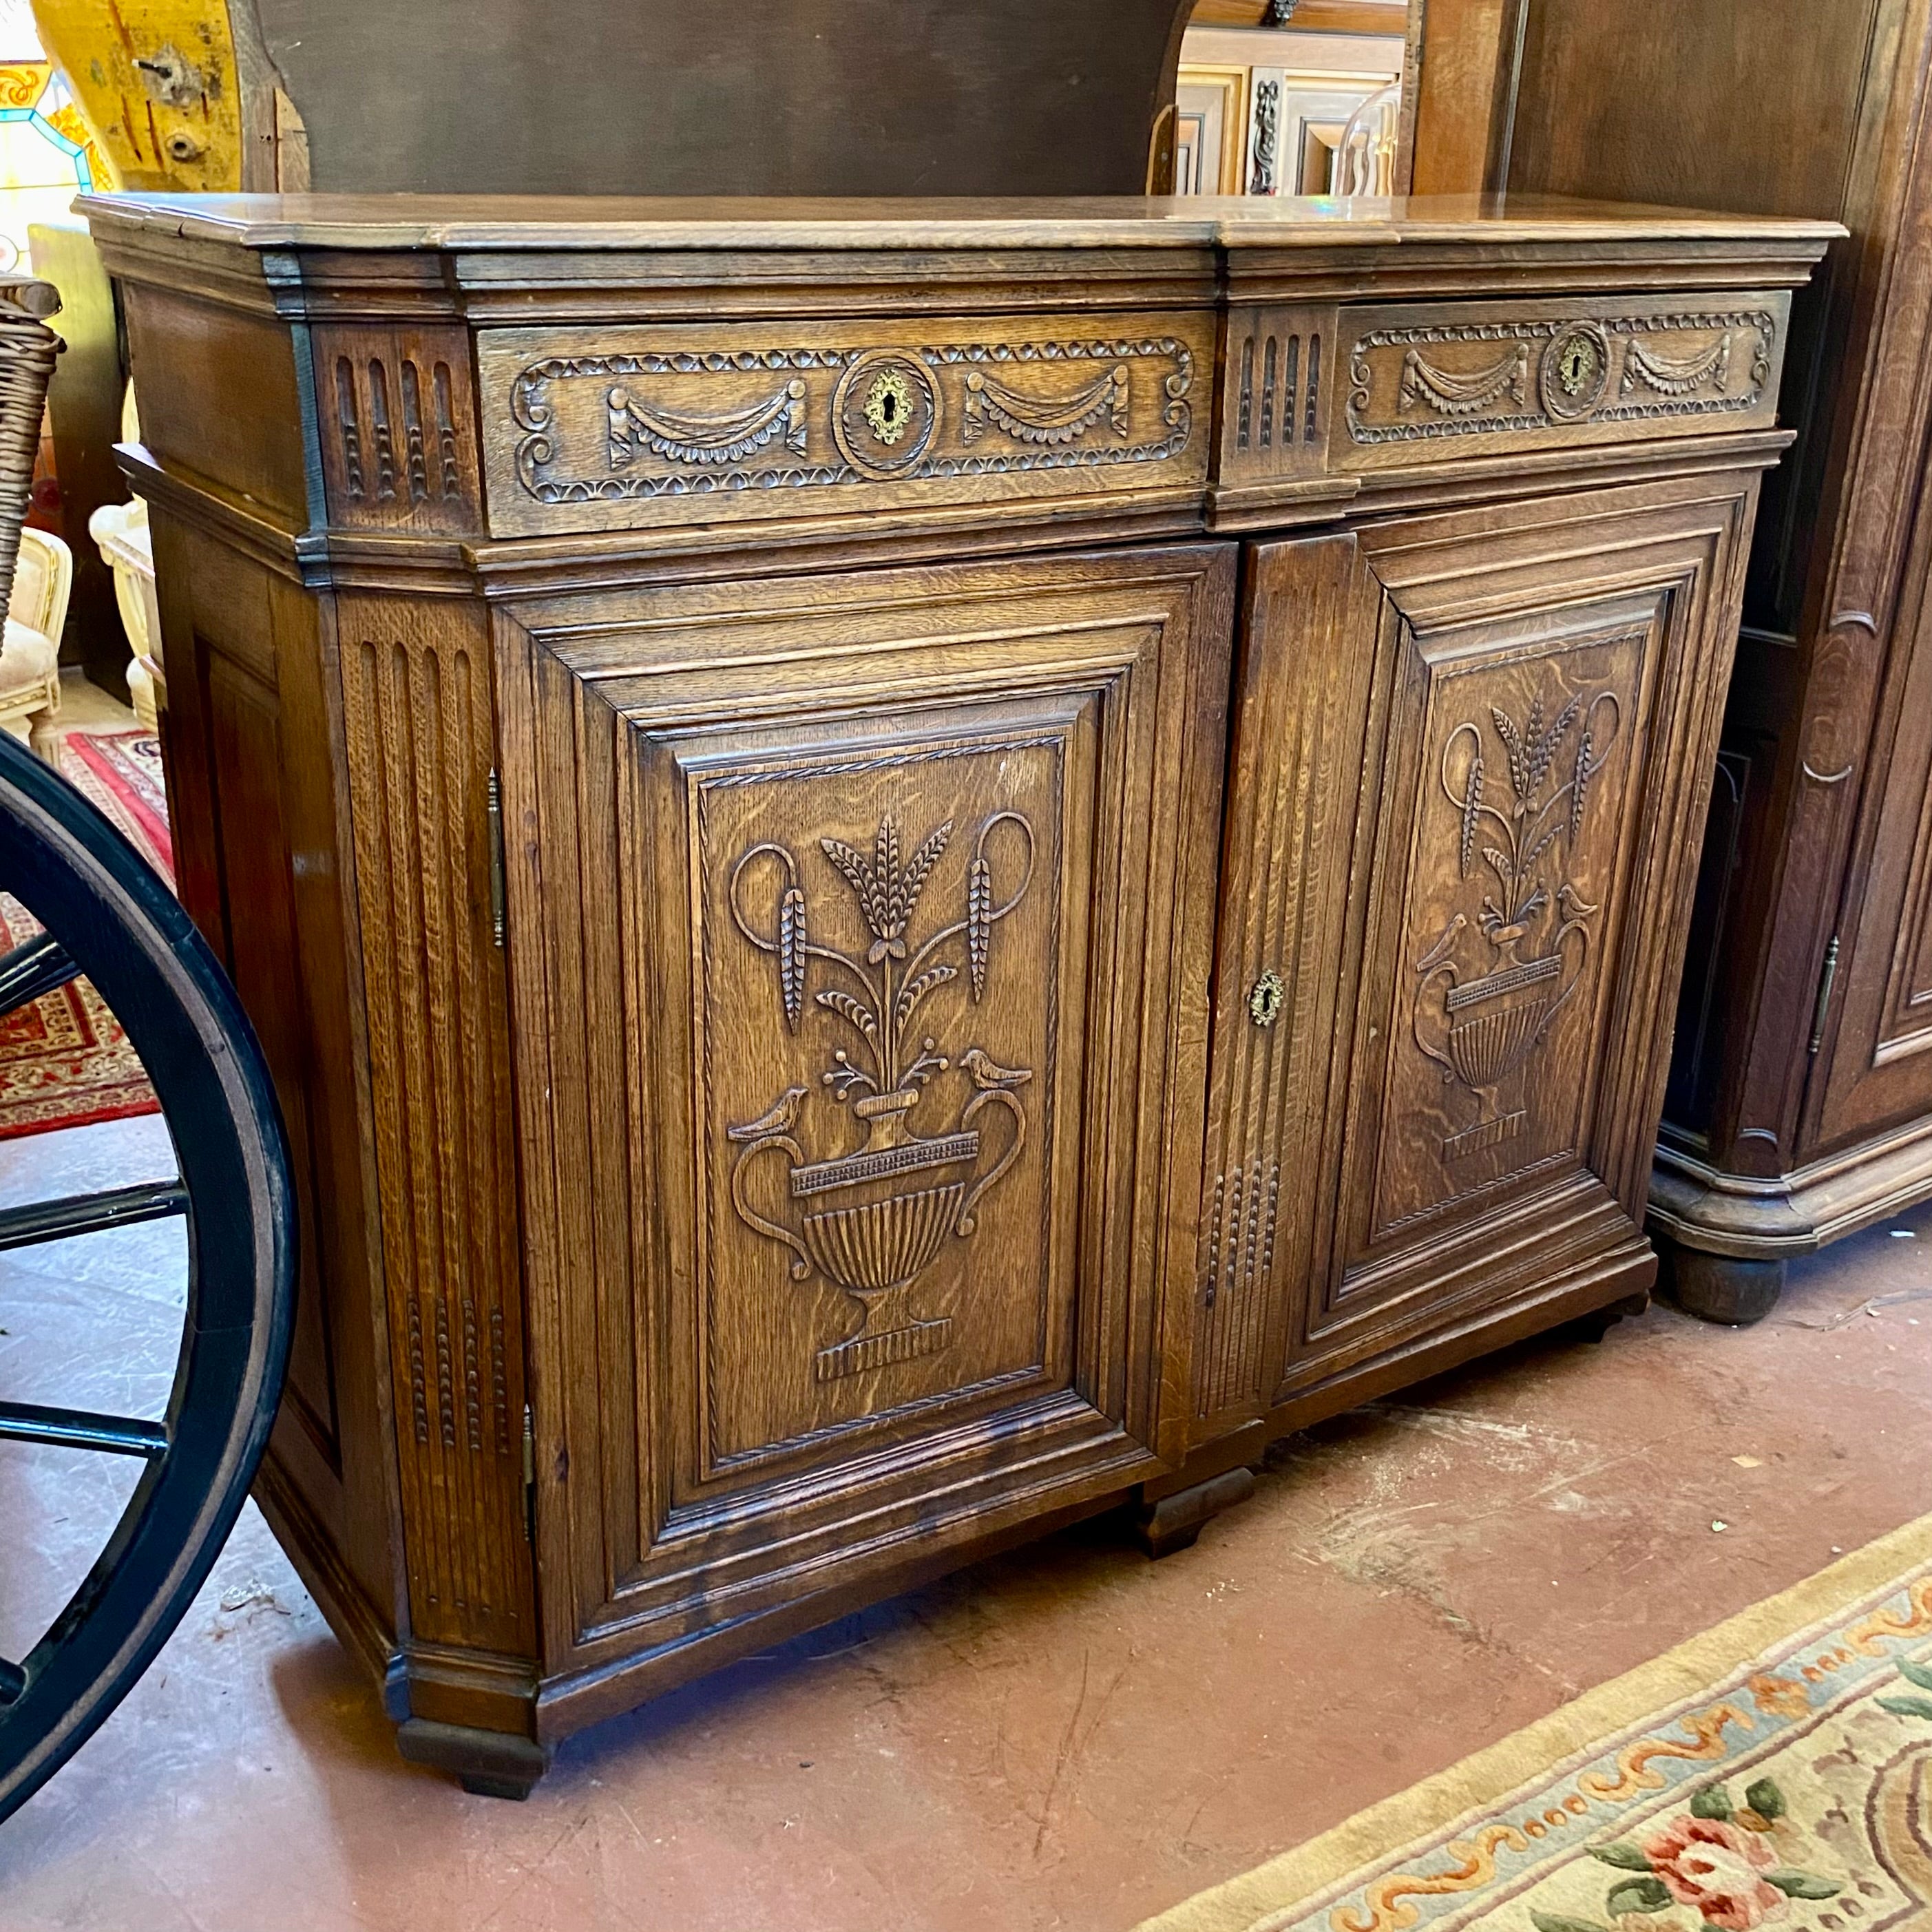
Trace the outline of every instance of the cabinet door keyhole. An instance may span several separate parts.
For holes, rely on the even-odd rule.
[[[1248,1003],[1251,1018],[1258,1027],[1270,1028],[1279,1017],[1285,998],[1284,986],[1279,974],[1271,968],[1262,974],[1251,990]]]

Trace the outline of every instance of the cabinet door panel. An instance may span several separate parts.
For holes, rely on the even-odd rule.
[[[758,1479],[763,1466],[841,1435],[880,1431],[920,1409],[1070,1382],[1079,1123],[1066,1108],[1082,1090],[1089,893],[1100,692],[990,706],[917,706],[894,717],[644,741],[645,784],[690,819],[699,1040],[694,1144],[703,1151],[694,1253],[702,1382],[693,1464],[675,1499]]]
[[[1816,1082],[1803,1152],[1807,1157],[1932,1112],[1932,604],[1924,586],[1932,560],[1932,532],[1921,538],[1911,568],[1912,594],[1902,599],[1870,762],[1874,774],[1845,901],[1856,912],[1840,928],[1834,984],[1838,991],[1821,1044],[1825,1078]]]
[[[1400,1252],[1426,1222],[1478,1214],[1502,1191],[1576,1168],[1582,1158],[1602,1048],[1607,971],[1622,920],[1638,789],[1630,781],[1648,733],[1650,687],[1668,617],[1666,595],[1595,600],[1533,618],[1489,619],[1427,631],[1401,623],[1396,710],[1384,763],[1388,831],[1375,866],[1388,884],[1375,908],[1364,1004],[1372,1023],[1358,1041],[1358,1070],[1378,1092],[1375,1112],[1364,1090],[1350,1152],[1351,1244],[1361,1263],[1336,1285],[1337,1304],[1371,1291],[1378,1259]]]
[[[1513,1306],[1641,1287],[1654,1267],[1640,1230],[1699,830],[1706,806],[1750,483],[1730,476],[1639,490],[1603,490],[1516,508],[1392,520],[1351,535],[1258,546],[1251,560],[1234,728],[1196,1322],[1196,1430],[1201,1435]]]
[[[545,1609],[560,1666],[666,1644],[1136,1480],[1185,1435],[1163,1376],[1185,1385],[1187,1284],[1197,1218],[1214,874],[1222,772],[1233,548],[1176,550],[642,590],[526,607],[498,627],[506,708],[509,929],[536,1358],[568,1366],[537,1394],[541,1535],[576,1592]]]

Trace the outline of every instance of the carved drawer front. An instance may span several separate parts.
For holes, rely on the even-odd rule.
[[[1354,535],[1257,547],[1252,568],[1232,782],[1196,1313],[1196,1427],[1286,1400],[1336,1372],[1516,1300],[1558,1296],[1649,1267],[1639,1225],[1735,608],[1732,580],[1750,484],[1726,478],[1386,524]]]
[[[1342,398],[1330,441],[1331,468],[1374,470],[1512,451],[1774,424],[1790,296],[1778,290],[1757,295],[1595,297],[1586,301],[1362,306],[1340,311]]]
[[[1205,475],[1213,375],[1212,319],[1195,314],[1088,314],[1019,318],[486,331],[478,338],[490,530],[498,535],[850,514],[872,509],[1187,488]]]
[[[1199,1103],[1214,880],[1184,855],[1211,848],[1218,806],[1232,550],[1210,549],[652,592],[597,611],[546,608],[502,634],[512,732],[506,794],[512,847],[509,940],[521,1036],[550,1045],[524,1109],[526,1202],[548,1349],[597,1370],[540,1398],[541,1431],[568,1444],[569,1492],[545,1510],[585,1580],[563,1643],[616,1618],[709,1623],[771,1597],[785,1564],[853,1563],[898,1539],[963,1537],[982,1519],[1126,1481],[1152,1464],[1166,1280],[1184,1306],[1189,1259],[1163,1232],[1190,1222],[1199,1174]]]

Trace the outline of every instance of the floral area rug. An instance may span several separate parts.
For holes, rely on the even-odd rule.
[[[158,1112],[158,1104],[126,1035],[84,976],[0,1020],[0,1139]],[[70,734],[64,740],[64,774],[127,836],[142,855],[173,885],[158,740],[145,731]],[[0,952],[35,936],[42,928],[12,896],[0,892]]]
[[[1297,1850],[1147,1922],[1143,1932],[1932,1932],[1932,1518],[1928,1516]]]

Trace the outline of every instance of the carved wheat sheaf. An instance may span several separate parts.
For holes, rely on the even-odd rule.
[[[1487,886],[1476,914],[1455,910],[1435,944],[1418,962],[1410,1031],[1418,1050],[1477,1100],[1477,1118],[1441,1140],[1443,1160],[1456,1163],[1518,1137],[1528,1122],[1533,1055],[1577,988],[1589,959],[1599,906],[1586,903],[1572,879],[1570,854],[1582,826],[1593,782],[1607,762],[1623,725],[1623,705],[1612,691],[1570,694],[1552,710],[1539,693],[1521,718],[1492,704],[1486,721],[1465,718],[1444,740],[1438,775],[1443,793],[1456,811],[1459,877],[1485,868]],[[1474,973],[1462,962],[1462,936],[1473,922],[1487,940],[1490,952]],[[1502,786],[1490,790],[1486,723],[1503,754]]]

